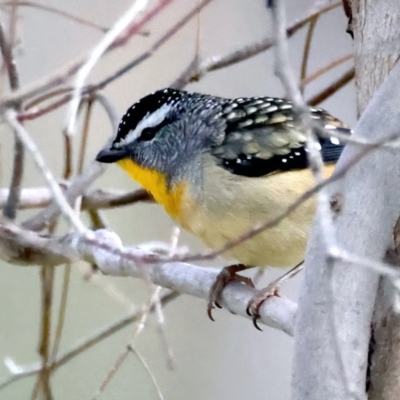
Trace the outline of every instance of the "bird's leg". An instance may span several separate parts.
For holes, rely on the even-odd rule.
[[[255,327],[259,330],[261,330],[257,323],[258,318],[260,317],[259,310],[264,301],[273,296],[279,296],[279,291],[283,285],[288,280],[293,277],[303,269],[303,265],[304,261],[302,261],[289,271],[280,277],[276,280],[272,282],[266,287],[258,291],[252,299],[248,303],[246,311],[248,315],[252,317],[253,323]]]
[[[236,273],[244,270],[249,268],[242,264],[237,264],[229,266],[223,268],[216,278],[215,281],[211,287],[209,293],[209,298],[207,310],[208,316],[213,322],[212,311],[215,307],[214,308],[214,304],[219,308],[223,308],[219,305],[218,300],[222,291],[227,284],[232,281],[237,281],[247,285],[253,288],[255,287],[251,279],[249,278],[238,275]]]

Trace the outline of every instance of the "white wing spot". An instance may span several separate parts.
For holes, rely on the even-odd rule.
[[[331,137],[330,140],[332,144],[336,145],[340,145],[340,143],[339,139],[335,137]]]
[[[329,124],[326,124],[325,127],[325,129],[336,129],[337,127],[333,125]]]
[[[278,110],[278,107],[275,105],[273,105],[269,107],[265,110],[268,112],[273,112]]]

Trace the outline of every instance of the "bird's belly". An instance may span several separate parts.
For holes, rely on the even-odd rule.
[[[281,193],[283,197],[278,196],[276,203],[265,191],[265,187],[261,185],[251,188],[253,194],[234,192],[221,188],[211,201],[195,201],[191,195],[189,200],[185,201],[179,222],[184,228],[195,235],[213,250],[217,250],[229,243],[238,239],[253,229],[258,227],[284,213],[288,206],[299,197],[291,190],[287,193]],[[315,212],[315,199],[309,199],[286,217],[277,225],[269,229],[264,230],[257,235],[240,243],[224,253],[225,257],[233,258],[248,266],[261,266],[284,267],[296,265],[304,259],[308,236]]]
[[[303,260],[312,218],[312,216],[298,221],[284,220],[277,226],[263,231],[257,235],[240,243],[222,255],[227,258],[233,258],[248,266],[262,266],[285,267],[296,265]],[[200,207],[196,210],[192,210],[192,218],[187,219],[187,223],[182,225],[212,249],[217,250],[245,235],[252,229],[271,219],[267,212],[249,221],[236,216],[233,208],[229,214],[209,217],[211,216]]]
[[[242,242],[223,254],[227,258],[233,258],[246,265],[251,266],[261,266],[284,267],[296,265],[303,259],[307,242],[309,230],[309,224],[299,227],[282,223],[278,226],[264,231],[253,237]],[[200,239],[213,250],[217,250],[241,237],[260,224],[246,224],[241,221],[237,221],[233,224],[232,219],[214,219],[206,218],[204,214],[200,213],[193,218],[187,229]],[[197,218],[202,218],[202,224],[196,223]],[[207,222],[207,228],[203,229],[203,222]],[[260,218],[259,221],[267,221]]]
[[[252,181],[254,185],[248,186],[249,178],[242,178],[247,180],[245,185],[237,178],[228,186],[208,187],[204,188],[207,197],[189,195],[182,203],[183,208],[178,222],[187,230],[194,234],[212,249],[217,250],[246,234],[252,229],[274,219],[281,214],[308,189],[312,187],[313,183],[312,177],[303,178],[308,174],[298,175],[295,171],[286,173],[293,176],[288,176],[284,187],[280,183],[279,177],[271,176]],[[285,267],[293,266],[303,261],[309,233],[315,212],[315,199],[309,199],[287,216],[277,225],[260,233],[252,238],[245,240],[224,253],[226,257],[233,258],[248,266],[262,266]],[[306,179],[306,182],[298,182],[298,179]],[[212,181],[224,182],[223,178]],[[291,185],[293,179],[298,185]]]

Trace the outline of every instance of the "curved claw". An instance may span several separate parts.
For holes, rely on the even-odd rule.
[[[250,311],[250,302],[249,302],[246,308],[246,314],[251,317],[252,315]]]
[[[210,320],[215,321],[212,315],[212,311],[215,307],[212,305],[213,304],[209,302],[208,305],[207,310],[208,318],[209,316]]]
[[[257,322],[257,320],[261,317],[258,315],[254,315],[252,319],[253,324],[256,329],[260,331],[263,331],[259,326]]]
[[[274,282],[265,288],[257,292],[250,300],[246,308],[246,312],[252,319],[253,324],[257,330],[262,331],[257,322],[260,317],[259,310],[262,304],[269,298],[275,296],[279,296],[279,287]]]
[[[223,268],[216,278],[213,284],[210,289],[208,305],[207,309],[207,313],[210,319],[214,322],[214,318],[212,316],[212,311],[215,307],[222,308],[218,301],[219,298],[222,291],[227,284],[232,281],[238,281],[242,283],[250,286],[254,288],[254,284],[250,278],[241,276],[236,274],[236,273],[248,268],[242,264],[237,264]]]

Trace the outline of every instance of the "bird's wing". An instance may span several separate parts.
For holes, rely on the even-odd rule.
[[[282,99],[259,97],[261,98],[246,98],[233,100],[224,107],[222,112],[226,121],[225,135],[222,141],[212,148],[212,153],[220,166],[228,170],[234,174],[252,177],[257,177],[279,172],[308,168],[308,162],[306,146],[306,135],[302,126],[293,110],[293,104],[289,101]],[[322,109],[318,108],[310,108],[311,117],[314,122],[328,133],[336,130],[350,135],[350,129],[341,122]],[[320,150],[324,163],[332,163],[337,161],[345,145],[333,135],[329,138],[318,136]]]

